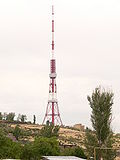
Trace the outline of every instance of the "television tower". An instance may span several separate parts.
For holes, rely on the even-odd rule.
[[[56,61],[54,53],[54,44],[55,46],[54,41],[54,5],[52,5],[52,50],[50,64],[50,71],[49,78],[50,76],[49,92],[49,97],[47,106],[45,116],[43,121],[43,125],[46,121],[52,122],[53,125],[62,125],[62,121],[60,115],[58,104],[57,97],[57,93],[56,78],[57,74],[56,73]]]

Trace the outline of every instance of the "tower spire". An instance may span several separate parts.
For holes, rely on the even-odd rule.
[[[57,74],[56,73],[56,61],[54,53],[54,44],[55,46],[54,41],[54,5],[52,5],[52,57],[50,61],[50,71],[49,78],[50,76],[49,92],[49,97],[46,111],[45,116],[43,122],[43,124],[47,121],[51,122],[53,125],[62,125],[62,122],[59,111],[57,97],[57,93],[56,78]]]
[[[52,58],[54,58],[54,5],[52,5]]]

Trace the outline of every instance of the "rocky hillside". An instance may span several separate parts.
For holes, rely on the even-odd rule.
[[[61,127],[59,131],[59,139],[60,145],[67,146],[79,146],[83,148],[85,148],[84,143],[85,135],[85,131],[81,131],[72,127]],[[41,125],[35,124],[37,125],[29,124],[19,124],[19,126],[22,130],[22,138],[21,136],[20,141],[26,142],[27,141],[34,141],[34,137],[39,134],[40,131],[43,126]],[[4,128],[5,132],[12,136],[12,130],[14,130],[14,129],[16,125],[17,124],[6,123],[4,124],[0,124],[0,128]],[[116,148],[120,148],[120,134],[114,134],[114,142],[115,140],[114,147]]]

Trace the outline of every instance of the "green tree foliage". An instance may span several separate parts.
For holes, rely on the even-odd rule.
[[[58,137],[58,132],[60,127],[59,126],[55,126],[51,123],[48,123],[41,129],[40,134],[41,136],[50,138],[51,137]]]
[[[4,119],[3,118],[3,116],[1,112],[0,113],[0,120]]]
[[[88,129],[86,129],[86,135],[85,144],[88,155],[88,158],[93,157],[94,157],[94,148],[99,146],[98,143],[98,141],[95,134],[94,133],[94,132]]]
[[[65,156],[74,156],[86,159],[86,156],[82,148],[78,147],[74,148],[67,148],[61,149],[61,151],[60,155]]]
[[[27,120],[27,116],[25,115],[21,115],[21,122],[23,122],[23,123]]]
[[[41,156],[45,155],[43,156],[54,156],[59,155],[59,145],[57,140],[55,139],[57,138],[50,138],[42,137],[38,137],[40,138],[36,138],[34,142],[26,145],[25,144],[21,158],[22,159],[31,160],[35,159],[33,160],[38,160],[42,157]]]
[[[4,132],[3,134],[1,130],[0,133],[0,159],[9,159],[7,158],[11,159],[9,158],[13,159],[17,159],[20,158],[21,153],[22,149],[21,151],[21,145],[18,143],[14,142],[10,139],[8,137],[4,136]]]
[[[10,113],[6,115],[6,120],[8,121],[12,121],[10,122],[14,121],[15,115],[15,113],[11,113],[13,112]]]
[[[38,155],[40,154],[43,155],[47,155],[45,156],[49,155],[51,156],[54,155],[58,155],[59,153],[59,144],[57,140],[55,139],[57,138],[50,138],[42,137],[38,137],[40,138],[36,138],[34,142],[34,146],[37,150],[38,148]]]
[[[18,114],[17,119],[18,122],[20,122],[21,116],[21,114]]]
[[[93,128],[94,129],[93,132],[86,132],[86,147],[88,150],[89,156],[93,156],[93,149],[91,154],[90,148],[91,146],[91,150],[94,147],[98,147],[102,148],[107,147],[112,147],[112,132],[111,128],[112,112],[113,98],[113,94],[112,92],[103,90],[99,87],[100,88],[96,88],[93,92],[91,98],[89,95],[87,98],[89,102],[91,109],[92,109],[91,120]],[[98,152],[97,157],[98,160],[99,160],[102,156],[104,160],[113,160],[114,158],[112,151],[111,151],[104,153],[100,153],[100,151],[95,151]]]
[[[16,140],[18,140],[21,134],[21,128],[20,130],[19,125],[16,125],[15,130],[14,128],[13,135],[15,136]]]
[[[34,154],[35,150],[33,146],[33,142],[29,143],[28,143],[24,145],[22,149],[22,153],[20,157],[21,159],[28,160],[37,160],[35,159],[36,155]]]
[[[36,117],[37,116],[33,115],[33,124],[36,124]]]
[[[7,113],[5,111],[3,114],[3,120],[6,120],[7,116]]]
[[[63,156],[73,156],[74,154],[74,149],[72,148],[61,148],[61,150],[60,155]]]
[[[25,123],[26,119],[27,121],[27,116],[22,114],[23,115],[19,114],[17,118],[17,121],[19,121],[23,123]]]
[[[83,150],[79,147],[77,147],[76,149],[75,147],[75,152],[74,156],[86,159],[86,155],[85,155]]]

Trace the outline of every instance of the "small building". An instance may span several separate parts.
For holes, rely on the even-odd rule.
[[[80,130],[80,131],[84,131],[85,130],[85,126],[81,124],[75,124],[73,127]]]
[[[75,148],[76,146],[76,144],[74,144],[64,143],[60,141],[59,144],[60,147],[65,149],[66,148]]]
[[[86,160],[84,159],[73,156],[45,156],[44,155],[43,160]]]

